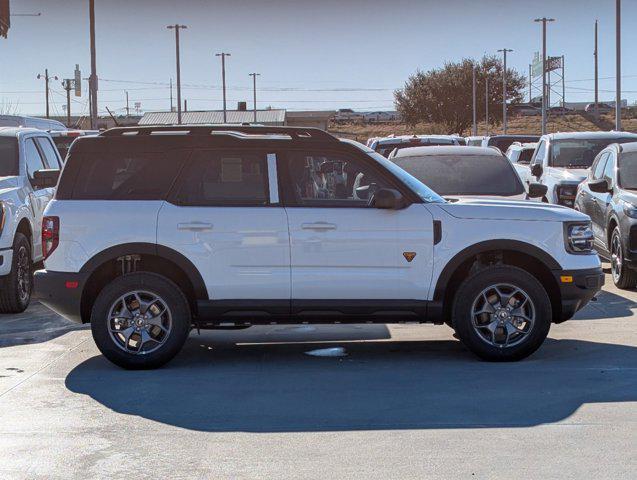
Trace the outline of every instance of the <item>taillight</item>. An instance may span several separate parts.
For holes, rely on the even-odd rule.
[[[48,258],[57,247],[59,243],[59,217],[55,216],[44,216],[42,223],[42,244],[44,259]]]

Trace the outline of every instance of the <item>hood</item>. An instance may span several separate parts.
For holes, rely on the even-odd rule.
[[[588,216],[567,207],[545,203],[525,201],[474,199],[464,198],[454,203],[438,204],[445,212],[457,218],[493,220],[547,221],[561,222],[566,221],[586,221],[590,220]]]
[[[621,189],[618,197],[625,202],[632,204],[637,206],[637,190],[633,190]]]
[[[526,192],[521,194],[509,196],[485,195],[444,195],[443,197],[453,203],[464,199],[471,200],[505,200],[520,201],[527,200]]]
[[[0,195],[6,191],[17,188],[19,185],[18,181],[19,177],[15,176],[6,176],[4,177],[0,177]]]
[[[562,181],[578,183],[582,182],[588,175],[588,169],[576,168],[570,169],[564,168],[550,167],[549,174],[553,177]]]

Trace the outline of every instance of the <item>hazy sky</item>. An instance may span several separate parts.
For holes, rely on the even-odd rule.
[[[100,79],[100,112],[107,106],[121,113],[125,104],[124,90],[129,90],[130,104],[141,102],[143,111],[169,109],[169,79],[175,76],[174,35],[165,25],[178,22],[189,26],[182,34],[182,71],[183,97],[188,99],[189,110],[221,108],[220,61],[213,53],[225,51],[233,55],[227,59],[228,106],[234,107],[238,100],[252,101],[250,72],[259,72],[259,107],[270,105],[296,110],[352,107],[358,110],[392,109],[393,90],[402,86],[407,76],[419,68],[425,70],[467,57],[478,57],[504,47],[515,49],[509,56],[509,65],[526,73],[534,52],[541,47],[540,26],[531,20],[539,15],[557,18],[549,27],[549,55],[566,55],[567,100],[586,101],[592,99],[593,55],[593,28],[595,17],[600,20],[600,77],[614,77],[614,0],[470,0],[367,0],[96,0],[97,42],[97,66]],[[11,0],[12,13],[42,12],[42,17],[13,17],[8,40],[0,39],[0,103],[15,105],[23,114],[44,112],[44,81],[35,78],[47,66],[51,75],[71,78],[77,62],[86,77],[90,69],[88,15],[88,0]],[[623,90],[631,103],[637,99],[637,68],[635,52],[637,45],[637,0],[623,0]],[[65,98],[60,82],[52,81],[52,113],[61,114]],[[601,79],[601,99],[613,99],[614,79]],[[74,113],[87,111],[87,95],[73,100]]]

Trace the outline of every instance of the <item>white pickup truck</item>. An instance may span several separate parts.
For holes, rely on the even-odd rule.
[[[61,167],[60,157],[48,133],[37,129],[14,127],[0,127],[0,313],[12,313],[24,311],[29,304],[32,288],[33,263],[41,262],[43,258],[41,232],[42,214],[49,201],[52,199]]]

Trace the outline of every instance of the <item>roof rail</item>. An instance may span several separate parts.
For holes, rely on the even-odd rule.
[[[269,126],[239,125],[151,125],[147,126],[119,127],[109,129],[104,131],[99,134],[101,136],[150,135],[155,132],[159,133],[166,132],[187,132],[187,135],[209,135],[216,132],[227,133],[229,134],[238,133],[246,135],[287,135],[293,140],[308,140],[339,141],[336,137],[318,128]]]

